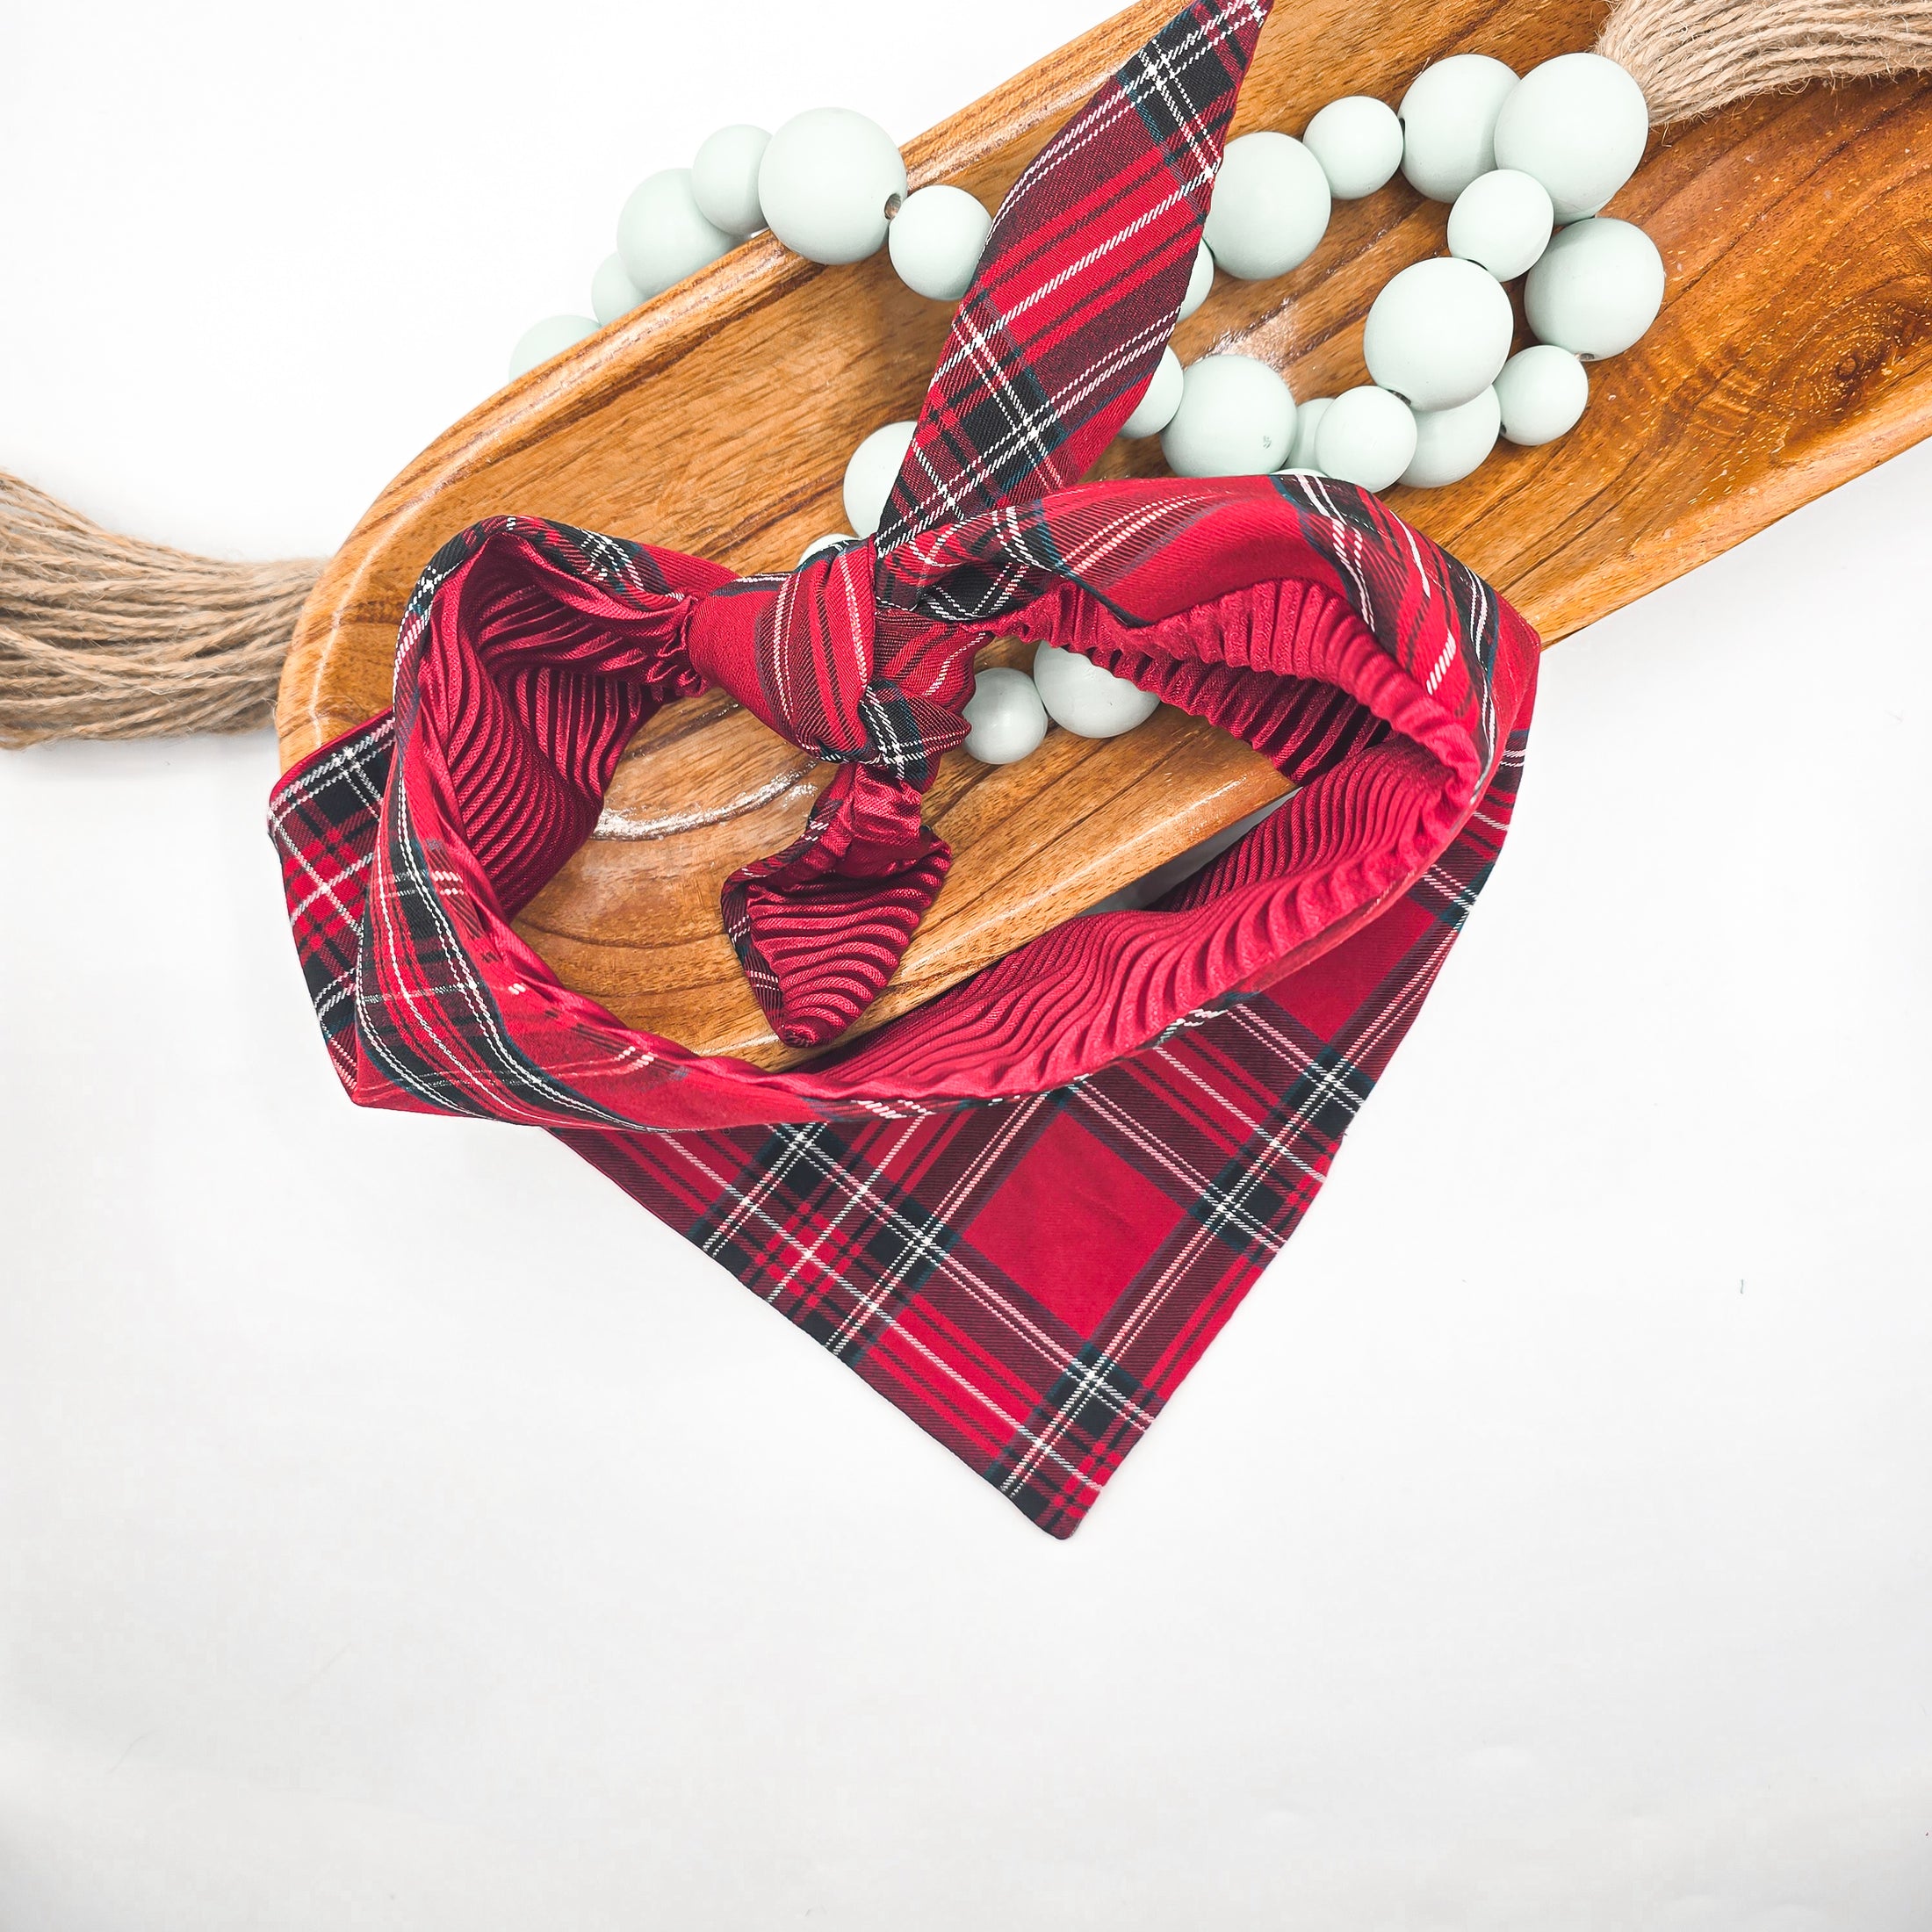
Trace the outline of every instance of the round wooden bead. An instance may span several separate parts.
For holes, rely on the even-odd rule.
[[[1297,266],[1313,252],[1326,229],[1332,208],[1328,180],[1312,153],[1294,137],[1268,130],[1244,134],[1227,144],[1203,232],[1216,266],[1243,280],[1271,279]]]
[[[1453,257],[1434,257],[1411,265],[1395,275],[1374,299],[1364,326],[1363,357],[1375,383],[1398,395],[1417,410],[1431,411],[1460,407],[1493,383],[1509,353],[1515,321],[1508,296],[1493,275],[1475,263]]]
[[[1536,344],[1511,357],[1494,385],[1499,400],[1502,436],[1516,444],[1530,446],[1544,444],[1568,432],[1579,421],[1589,399],[1589,378],[1582,361],[1571,351],[1553,344]]]
[[[607,325],[637,306],[645,298],[626,272],[621,257],[613,253],[602,263],[595,273],[591,284],[591,306],[599,326]]]
[[[1595,216],[1561,229],[1525,280],[1525,312],[1531,328],[1540,342],[1558,345],[1590,360],[1617,355],[1638,341],[1658,315],[1665,288],[1665,268],[1654,242],[1639,227],[1612,218]]]
[[[1417,439],[1415,453],[1399,479],[1404,485],[1433,488],[1453,483],[1472,473],[1494,450],[1500,429],[1500,405],[1493,386],[1466,403],[1453,409],[1417,414],[1415,417]]]
[[[764,151],[758,175],[758,196],[765,220],[784,245],[809,259],[824,263],[843,263],[870,257],[886,240],[890,205],[905,199],[907,184],[903,158],[888,134],[869,118],[846,109],[821,107],[796,116],[779,127]]]
[[[1316,442],[1320,424],[1331,407],[1334,398],[1316,397],[1298,402],[1289,457],[1281,467],[1285,469],[1314,470],[1318,467],[1316,461]]]
[[[1415,416],[1400,397],[1373,385],[1364,385],[1342,393],[1323,416],[1315,439],[1316,466],[1323,473],[1376,492],[1388,488],[1400,479],[1416,453],[1417,430]]]
[[[1049,726],[1048,712],[1034,679],[1022,672],[1007,667],[991,667],[977,672],[973,693],[961,710],[970,728],[963,749],[980,763],[997,766],[1013,763],[1027,756],[1041,745]]]
[[[736,238],[712,225],[700,212],[692,191],[690,169],[667,169],[649,177],[634,190],[620,212],[616,246],[627,275],[644,298],[663,292],[727,251]]]
[[[916,292],[936,301],[958,301],[970,285],[991,227],[991,218],[980,202],[969,192],[948,185],[932,185],[914,192],[902,203],[889,227],[889,247],[891,262],[901,280]]]
[[[1287,386],[1270,365],[1240,354],[1220,354],[1203,357],[1184,369],[1182,395],[1176,413],[1161,434],[1163,453],[1171,471],[1183,477],[1217,477],[1265,474],[1280,465],[1291,446],[1296,407]]]
[[[691,169],[693,193],[701,213],[717,227],[732,235],[747,236],[766,226],[758,195],[758,176],[764,153],[771,137],[768,131],[750,124],[738,124],[717,130],[703,142],[694,159]]]
[[[1402,161],[1404,141],[1402,124],[1384,101],[1368,96],[1350,96],[1330,102],[1317,112],[1306,128],[1301,140],[1323,169],[1334,198],[1346,200],[1362,198],[1381,189],[1393,177]]]
[[[508,363],[508,378],[514,379],[596,332],[597,323],[588,317],[561,315],[549,318],[532,326],[516,342]]]
[[[1166,429],[1179,407],[1185,383],[1183,368],[1171,347],[1164,350],[1146,389],[1122,426],[1120,434],[1128,438],[1141,438],[1155,435]]]
[[[853,530],[862,537],[875,534],[915,430],[913,421],[892,422],[872,433],[855,449],[845,470],[842,488],[843,504]]]
[[[1451,255],[1477,263],[1500,281],[1509,281],[1526,272],[1541,256],[1549,242],[1554,221],[1550,195],[1534,177],[1516,169],[1499,168],[1477,177],[1456,199],[1447,221],[1447,241]]]
[[[1515,72],[1500,61],[1481,54],[1457,54],[1424,68],[1409,87],[1397,110],[1403,129],[1402,171],[1411,186],[1428,198],[1451,203],[1476,177],[1495,168],[1494,131],[1503,99],[1517,83]]]
[[[1185,321],[1200,309],[1211,290],[1215,264],[1212,253],[1204,239],[1198,246],[1186,292],[1179,309],[1177,321]]]
[[[1598,54],[1579,52],[1557,56],[1530,69],[1503,103],[1495,127],[1495,151],[1497,166],[1524,171],[1536,177],[1550,194],[1558,223],[1567,224],[1597,213],[1627,181],[1641,161],[1648,133],[1648,111],[1639,83],[1619,64]]]
[[[1078,737],[1105,739],[1118,736],[1145,721],[1158,707],[1158,698],[1073,652],[1046,644],[1036,649],[1032,676],[1045,709],[1054,722]]]
[[[837,532],[822,536],[813,540],[800,555],[797,567],[801,567],[819,553],[834,549],[854,540],[851,532]]]

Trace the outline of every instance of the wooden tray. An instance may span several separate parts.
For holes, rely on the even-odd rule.
[[[1653,234],[1669,271],[1665,311],[1638,348],[1592,371],[1592,403],[1580,428],[1553,447],[1499,451],[1460,485],[1390,494],[1396,508],[1496,584],[1551,642],[1681,573],[1932,430],[1932,87],[1916,80],[1762,98],[1660,140],[1612,208]],[[500,393],[444,435],[386,489],[324,572],[298,628],[277,711],[284,767],[387,705],[397,623],[419,568],[451,532],[487,514],[532,513],[703,553],[741,570],[790,566],[811,538],[844,526],[839,485],[849,451],[875,426],[916,414],[950,313],[904,290],[885,259],[825,270],[788,254],[766,234]],[[628,748],[597,832],[523,913],[519,927],[560,976],[630,1024],[772,1066],[797,1058],[772,1039],[720,928],[717,891],[726,871],[792,839],[825,771],[715,694],[661,713]],[[1166,711],[1126,738],[1094,744],[1055,730],[1033,759],[995,771],[951,753],[929,797],[926,818],[955,847],[953,873],[865,1027],[906,1010],[1280,794],[1283,782],[1255,753],[1204,725]],[[1499,6],[1461,0],[1301,0],[1266,26],[1234,127],[1299,129],[1332,95],[1366,91],[1394,101],[1425,62],[1458,50],[1491,53],[1517,68],[1592,43],[1603,9],[1579,0]],[[1397,179],[1367,201],[1342,204],[1313,260],[1285,278],[1255,285],[1225,278],[1175,337],[1182,359],[1234,346],[1280,367],[1298,395],[1331,394],[1363,379],[1359,324],[1374,293],[1400,266],[1442,250],[1445,213]],[[912,184],[953,180],[992,205],[1103,76],[1169,17],[1177,0],[1143,0],[910,145]],[[1115,443],[1096,474],[1159,474],[1157,443]]]

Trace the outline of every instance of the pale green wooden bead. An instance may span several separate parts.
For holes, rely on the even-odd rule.
[[[1550,242],[1554,223],[1553,205],[1547,191],[1534,177],[1513,169],[1497,169],[1477,177],[1455,200],[1447,221],[1446,237],[1451,255],[1476,263],[1500,281],[1509,281],[1526,272],[1539,260]]]
[[[991,227],[991,217],[979,201],[969,192],[949,185],[935,184],[912,193],[898,208],[889,227],[889,251],[895,271],[908,287],[932,300],[959,301],[970,288]]]
[[[1417,410],[1431,411],[1460,407],[1491,385],[1509,355],[1515,321],[1508,296],[1493,275],[1474,263],[1452,257],[1435,257],[1412,264],[1395,275],[1374,299],[1364,326],[1363,357],[1374,383],[1395,393]]]
[[[1567,433],[1582,417],[1589,399],[1589,375],[1581,359],[1572,352],[1554,344],[1535,344],[1511,357],[1494,385],[1499,400],[1503,437],[1525,447],[1542,445]]]
[[[771,137],[768,132],[751,124],[736,124],[716,131],[703,142],[694,158],[691,172],[693,194],[701,213],[715,227],[732,235],[747,236],[766,226],[758,195],[758,176],[763,155]]]
[[[1333,398],[1318,397],[1298,400],[1290,453],[1282,469],[1314,470],[1318,467],[1316,461],[1316,440],[1320,424],[1332,405]]]
[[[1432,487],[1445,486],[1470,475],[1493,451],[1501,428],[1500,404],[1493,386],[1467,402],[1449,410],[1417,414],[1415,417],[1417,437],[1415,452],[1399,480],[1410,487]]]
[[[875,534],[917,426],[911,421],[891,422],[869,434],[853,453],[843,475],[843,505],[854,531],[862,537]]]
[[[997,766],[1017,762],[1038,748],[1047,732],[1049,718],[1034,679],[1011,667],[991,667],[976,674],[974,692],[961,710],[970,729],[962,748],[980,763]]]
[[[1037,647],[1032,668],[1033,680],[1045,709],[1056,723],[1077,737],[1099,739],[1118,736],[1143,723],[1159,708],[1159,699],[1074,652],[1048,644]]]
[[[1275,370],[1257,359],[1232,353],[1205,357],[1184,369],[1182,397],[1175,415],[1161,434],[1163,453],[1171,469],[1179,476],[1200,478],[1266,474],[1278,467],[1292,446],[1295,407],[1290,390]]]
[[[1396,112],[1403,128],[1402,172],[1413,188],[1429,198],[1452,203],[1474,179],[1496,167],[1495,129],[1504,99],[1517,83],[1515,72],[1500,61],[1481,54],[1457,54],[1424,68],[1406,92]]]
[[[1154,373],[1136,406],[1123,423],[1120,435],[1135,439],[1157,435],[1169,425],[1179,407],[1184,388],[1184,371],[1171,348],[1164,349]]]
[[[758,194],[765,220],[784,245],[811,260],[827,264],[855,262],[873,256],[887,239],[889,212],[905,198],[907,184],[903,158],[886,132],[863,115],[841,108],[820,108],[793,117],[779,128],[764,151],[758,175]]]
[[[595,333],[598,325],[592,318],[571,315],[553,316],[534,325],[517,341],[509,360],[508,377],[513,380]]]
[[[1374,492],[1387,490],[1401,478],[1417,451],[1417,429],[1414,415],[1401,398],[1372,384],[1352,388],[1335,398],[1320,422],[1316,437],[1316,465],[1322,472]]]
[[[711,224],[700,211],[692,191],[689,169],[665,169],[646,178],[631,193],[620,214],[616,237],[617,251],[628,277],[645,298],[664,292],[727,251],[736,238]]]
[[[1331,213],[1331,197],[1326,176],[1310,151],[1291,136],[1266,130],[1242,135],[1227,144],[1203,232],[1217,267],[1243,280],[1272,279],[1296,267],[1312,253],[1325,232]]]
[[[1619,64],[1597,54],[1577,52],[1557,56],[1530,69],[1503,101],[1495,126],[1495,151],[1497,166],[1527,172],[1538,179],[1552,197],[1557,221],[1565,225],[1597,213],[1627,181],[1643,158],[1650,119],[1641,88]]]
[[[1556,344],[1589,360],[1620,354],[1640,338],[1659,314],[1665,289],[1665,268],[1654,242],[1638,227],[1614,218],[1595,217],[1561,228],[1525,280],[1525,313],[1532,330],[1542,342]]]
[[[608,325],[639,305],[645,297],[631,280],[620,256],[614,254],[606,258],[595,273],[591,285],[591,300],[594,315],[600,325]]]
[[[1215,265],[1213,254],[1204,239],[1198,246],[1187,289],[1179,309],[1177,321],[1185,321],[1199,310],[1211,292]]]
[[[1335,199],[1361,199],[1385,186],[1400,167],[1403,153],[1403,129],[1395,113],[1381,100],[1367,96],[1349,96],[1328,103],[1312,118],[1301,138],[1323,170]]]

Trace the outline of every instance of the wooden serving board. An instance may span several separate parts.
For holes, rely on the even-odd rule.
[[[1569,437],[1539,451],[1504,446],[1469,479],[1441,490],[1391,492],[1394,506],[1498,586],[1551,643],[1679,574],[1932,431],[1932,86],[1916,79],[1762,98],[1660,139],[1610,211],[1641,223],[1659,243],[1669,276],[1663,314],[1637,349],[1593,369],[1591,407]],[[840,480],[851,448],[879,423],[915,415],[950,314],[899,285],[884,255],[853,268],[818,269],[763,235],[500,393],[444,435],[386,489],[324,572],[298,628],[277,711],[284,768],[388,703],[397,622],[420,567],[454,530],[497,512],[535,514],[705,554],[739,570],[789,566],[810,539],[843,526]],[[562,978],[634,1026],[772,1066],[789,1062],[750,997],[720,925],[717,891],[728,870],[794,838],[826,772],[716,694],[666,710],[628,748],[597,831],[523,913],[519,927]],[[1165,710],[1133,734],[1099,744],[1055,731],[1031,760],[996,770],[950,753],[928,798],[927,820],[953,844],[952,875],[865,1027],[902,1013],[1280,795],[1283,781],[1258,754],[1208,727]],[[1308,0],[1279,9],[1265,30],[1233,129],[1300,129],[1328,97],[1359,91],[1395,100],[1421,66],[1454,51],[1488,52],[1517,68],[1593,42],[1604,9],[1585,0]],[[1364,382],[1359,327],[1374,292],[1402,265],[1443,250],[1445,212],[1397,180],[1366,201],[1341,204],[1313,260],[1277,282],[1227,279],[1174,338],[1181,359],[1235,347],[1281,368],[1299,397]],[[1104,76],[1169,17],[1179,0],[1143,0],[910,145],[911,182],[955,181],[994,206],[1028,161]],[[1096,474],[1159,474],[1158,442],[1114,444]]]

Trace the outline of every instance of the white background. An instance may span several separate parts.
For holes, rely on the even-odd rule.
[[[1932,1920],[1932,1268],[1926,1260],[1932,860],[1924,557],[1932,446],[1847,488],[1551,655],[1517,833],[1467,936],[1306,1225],[1070,1545],[1054,1544],[833,1361],[566,1152],[536,1134],[354,1112],[336,1090],[306,1009],[263,827],[269,737],[0,754],[0,1924],[9,1932],[337,1932],[340,1928],[1479,1928],[1901,1932]],[[468,5],[12,9],[0,81],[0,462],[119,527],[234,555],[329,550],[394,469],[490,387],[527,321],[582,303],[624,191],[719,122],[844,100],[906,137],[1099,16],[1099,0],[522,8]]]

